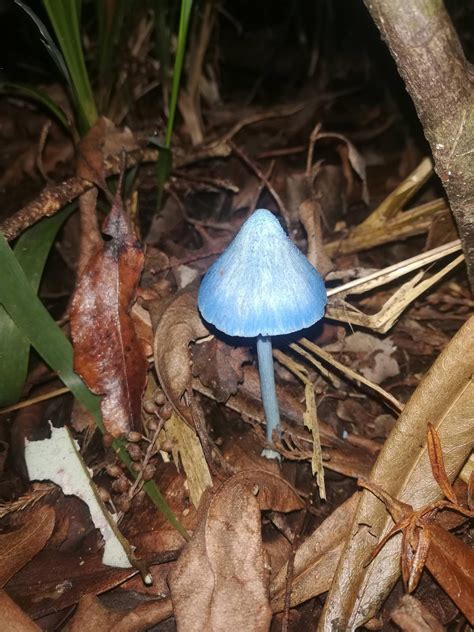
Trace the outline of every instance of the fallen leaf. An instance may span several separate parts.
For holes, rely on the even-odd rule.
[[[333,511],[329,516],[301,545],[296,552],[291,587],[290,607],[294,607],[308,600],[329,590],[345,540],[349,533],[350,521],[355,511],[360,494],[355,494]],[[279,612],[283,610],[286,590],[287,568],[286,563],[278,572],[270,585],[271,605],[273,612]]]
[[[26,519],[25,524],[13,532],[0,534],[0,586],[3,587],[15,574],[20,569],[35,556],[38,552],[42,550],[52,533],[55,522],[55,512],[53,508],[47,504],[41,507],[34,508],[25,514]]]
[[[176,413],[192,428],[195,428],[189,403],[192,396],[192,376],[190,343],[209,334],[198,313],[195,293],[184,292],[166,300],[151,301],[146,305],[150,312],[154,336],[154,358],[156,371],[162,388]]]
[[[77,285],[72,301],[70,314],[71,332],[74,345],[74,367],[94,394],[102,395],[101,408],[105,429],[115,437],[128,433],[131,429],[140,430],[141,400],[146,381],[147,361],[134,329],[130,313],[143,265],[144,258],[143,251],[124,212],[121,200],[117,194],[110,212],[103,225],[103,232],[111,238],[103,242],[101,247],[91,259]]]
[[[173,460],[179,469],[180,461],[186,475],[191,500],[195,507],[198,507],[203,493],[207,488],[212,487],[212,480],[208,465],[205,458],[201,444],[195,432],[177,415],[173,413],[169,420],[166,421],[163,429],[159,436],[159,440],[163,442],[167,440],[171,442],[172,448]]]
[[[391,613],[391,618],[403,632],[444,632],[445,628],[433,614],[417,599],[410,595],[406,594],[400,600],[398,604]]]
[[[41,630],[21,609],[7,594],[4,590],[0,590],[0,617],[3,629],[9,632],[41,632]]]
[[[383,381],[400,373],[400,369],[397,361],[392,355],[397,350],[390,337],[386,336],[382,338],[362,332],[357,332],[346,337],[343,341],[332,344],[325,347],[325,351],[339,351],[345,353],[350,353],[357,354],[358,358],[357,367],[361,374],[368,379],[377,384],[381,384]]]
[[[73,618],[68,627],[69,632],[105,632],[145,632],[172,615],[172,604],[170,599],[150,600],[131,609],[122,610],[106,608],[94,595],[85,595],[80,602]]]
[[[426,566],[433,576],[466,617],[471,625],[474,625],[474,549],[435,523],[426,528],[430,537],[430,544],[426,561]]]
[[[65,495],[74,495],[84,501],[88,507],[95,527],[99,529],[104,540],[103,557],[103,563],[114,567],[125,568],[132,566],[134,558],[132,549],[120,532],[112,516],[101,499],[92,480],[91,475],[80,454],[77,442],[73,439],[69,430],[65,427],[59,428],[51,427],[51,437],[40,441],[26,441],[25,450],[25,460],[30,480],[49,480],[60,486]]]
[[[107,188],[105,178],[105,160],[112,155],[116,155],[123,151],[129,152],[138,148],[137,144],[132,133],[128,128],[120,129],[115,126],[112,121],[104,117],[100,117],[79,144],[77,162],[77,174],[78,176],[95,184],[102,189]]]
[[[210,496],[207,506],[201,508],[201,519],[190,543],[185,546],[176,566],[170,574],[169,582],[177,625],[180,632],[203,630],[207,632],[227,631],[231,629],[249,632],[265,631],[269,629],[272,614],[268,594],[269,575],[262,543],[260,510],[268,509],[285,512],[301,508],[303,504],[293,488],[277,474],[255,469],[238,473],[224,483]]]
[[[224,403],[237,392],[238,386],[243,380],[243,362],[250,362],[250,354],[247,347],[232,347],[215,337],[194,346],[193,351],[193,375],[199,378],[204,385],[212,389],[218,402]]]
[[[430,369],[405,407],[385,444],[371,473],[370,481],[382,487],[388,494],[417,509],[438,500],[442,494],[432,475],[426,440],[428,423],[432,423],[439,435],[443,448],[448,479],[452,481],[463,465],[473,447],[474,401],[474,385],[472,378],[474,363],[474,317],[471,317],[454,337]],[[336,624],[340,629],[356,629],[375,614],[399,576],[401,539],[398,535],[392,538],[377,557],[367,566],[373,546],[389,532],[393,524],[383,504],[369,493],[364,491],[351,526],[351,537],[347,540],[319,625],[319,630],[332,630]]]

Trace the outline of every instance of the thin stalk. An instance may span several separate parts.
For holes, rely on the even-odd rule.
[[[257,350],[261,392],[263,405],[266,419],[266,437],[269,445],[273,445],[273,431],[280,428],[280,419],[278,403],[276,393],[271,337],[258,336],[257,341]],[[268,458],[278,458],[278,453],[271,449],[265,449],[262,454]]]

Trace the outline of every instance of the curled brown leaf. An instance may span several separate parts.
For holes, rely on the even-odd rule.
[[[154,335],[154,358],[156,371],[162,388],[175,411],[189,426],[194,427],[193,418],[190,405],[190,401],[192,394],[192,375],[190,343],[209,334],[201,319],[197,309],[195,293],[184,292],[166,300],[151,301],[146,305],[150,313]]]
[[[71,332],[74,345],[74,368],[94,393],[103,396],[101,403],[104,425],[107,431],[114,436],[119,436],[133,429],[140,430],[141,400],[146,381],[147,362],[129,313],[134,300],[144,261],[143,251],[124,212],[122,202],[117,194],[111,210],[103,225],[103,232],[111,238],[104,242],[89,262],[80,278],[72,301],[70,314]]]
[[[212,632],[232,630],[244,630],[248,632],[263,632],[268,630],[272,616],[268,592],[269,575],[262,543],[260,511],[264,509],[273,509],[279,511],[291,511],[301,508],[303,504],[294,489],[278,475],[264,470],[254,469],[238,473],[221,485],[200,510],[200,521],[191,541],[185,548],[176,566],[170,574],[169,581],[177,625],[182,632],[201,630]]]

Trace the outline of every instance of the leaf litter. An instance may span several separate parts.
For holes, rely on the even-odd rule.
[[[0,548],[3,552],[1,609],[5,619],[32,631],[52,617],[58,630],[189,630],[348,629],[392,629],[390,619],[405,630],[435,630],[472,620],[473,562],[466,519],[474,485],[467,463],[473,447],[473,303],[462,271],[459,241],[447,224],[448,208],[432,183],[433,163],[403,130],[404,147],[398,147],[397,163],[363,135],[392,140],[393,111],[379,127],[370,117],[381,114],[345,95],[360,117],[368,116],[370,129],[339,132],[354,123],[354,114],[346,112],[339,128],[341,99],[325,92],[283,109],[230,104],[206,111],[207,137],[199,151],[187,144],[185,123],[174,146],[177,167],[167,184],[163,212],[154,216],[153,181],[147,166],[140,165],[138,180],[122,199],[120,184],[100,235],[98,219],[111,198],[108,188],[125,151],[127,165],[157,160],[143,144],[143,135],[101,118],[81,144],[78,162],[61,183],[23,201],[23,213],[5,227],[23,226],[61,207],[61,196],[79,197],[85,238],[78,246],[81,257],[69,315],[77,371],[101,398],[106,435],[100,442],[85,411],[75,408],[74,433],[104,503],[156,583],[146,587],[134,569],[111,569],[102,564],[103,539],[93,527],[88,510],[59,490],[37,493],[6,462],[2,493]],[[198,280],[257,206],[268,206],[282,218],[292,239],[327,275],[330,299],[326,321],[300,339],[280,340],[275,356],[278,398],[282,412],[281,466],[261,460],[265,424],[254,354],[246,342],[222,337],[207,328],[195,306]],[[35,418],[27,434],[42,439],[50,417],[56,426],[71,418],[66,396],[53,405],[35,403]],[[144,485],[154,480],[190,538],[188,543],[149,502]],[[430,600],[442,589],[451,600],[451,621],[434,612]],[[134,476],[125,471],[111,449],[111,437],[122,437]],[[56,169],[61,156],[72,156],[71,145],[54,137],[55,158],[42,163],[47,172]],[[5,439],[16,463],[24,458],[12,436]],[[27,178],[35,171],[31,158],[38,150],[29,140]],[[315,472],[327,501],[313,499]],[[390,533],[395,524],[385,506],[392,509],[404,535]],[[23,176],[10,170],[4,184],[12,186]],[[33,378],[25,398],[45,387]],[[201,120],[187,102],[186,122]],[[458,521],[442,522],[457,507]],[[366,491],[356,492],[356,480],[363,479]],[[139,223],[133,213],[137,190]],[[145,236],[146,252],[136,236]]]

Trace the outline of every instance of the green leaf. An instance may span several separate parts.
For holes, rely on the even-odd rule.
[[[0,302],[23,335],[28,338],[31,344],[42,358],[69,388],[78,401],[92,414],[100,430],[104,432],[99,397],[91,393],[79,376],[73,371],[73,349],[69,341],[39,299],[30,284],[23,269],[14,254],[4,236],[0,233],[0,267],[2,271],[2,282],[0,286]],[[186,529],[182,526],[153,481],[149,481],[144,484],[144,489],[154,504],[185,539],[189,539]],[[115,439],[112,445],[122,461],[133,475],[137,476],[132,467],[132,461],[121,439]]]
[[[10,94],[38,102],[50,111],[66,129],[66,130],[71,131],[71,126],[64,111],[49,96],[49,95],[40,89],[28,85],[5,82],[0,82],[0,93]]]
[[[80,131],[84,134],[95,123],[98,117],[96,106],[84,59],[81,37],[80,21],[81,5],[81,0],[42,0],[54,29],[57,38],[69,72],[71,87],[78,115]]]
[[[0,305],[0,407],[15,403],[19,400],[27,376],[30,346],[29,341],[18,329],[6,311]],[[17,241],[14,249],[15,257],[23,269],[25,275],[33,291],[37,293],[39,285],[47,258],[57,233],[63,222],[74,210],[74,205],[68,205],[58,214],[50,218],[45,218],[23,233]]]
[[[181,0],[181,7],[177,50],[173,74],[173,78],[171,95],[169,107],[169,113],[166,132],[165,143],[167,147],[170,147],[177,105],[183,64],[186,47],[187,34],[192,6],[192,0]]]
[[[37,296],[19,262],[16,258],[3,235],[0,235],[0,264],[2,271],[2,282],[0,286],[0,301],[17,327],[29,340],[38,353],[51,368],[56,371],[61,379],[70,389],[76,398],[89,410],[100,419],[100,398],[92,394],[79,377],[73,370],[73,351],[70,343]]]
[[[22,10],[26,12],[36,25],[41,35],[41,41],[62,75],[66,81],[70,84],[70,77],[63,57],[45,25],[31,8],[19,0],[14,0],[15,2]]]

